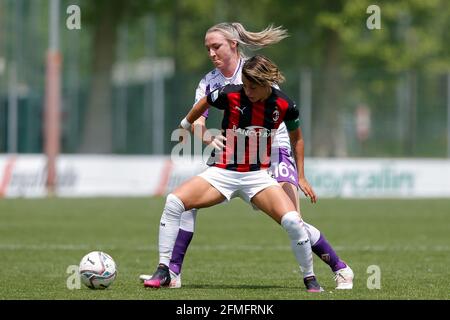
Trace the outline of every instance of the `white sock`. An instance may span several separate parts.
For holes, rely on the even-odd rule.
[[[197,213],[197,209],[191,209],[191,210],[183,212],[181,216],[180,229],[182,229],[185,231],[192,232],[192,234],[195,230],[196,217]]]
[[[163,213],[160,220],[159,235],[159,256],[160,254],[159,263],[168,266],[172,255],[172,251],[179,231],[181,215],[185,210],[183,202],[176,196],[172,194],[169,194],[166,199],[166,202]]]
[[[307,232],[299,215],[297,211],[292,211],[287,213],[283,216],[281,220],[281,224],[288,233],[291,240],[291,247],[298,262],[304,278],[310,276],[314,275],[313,268],[313,260],[310,240],[309,240]]]
[[[303,223],[307,231],[308,235],[309,238],[311,242],[311,246],[313,246],[316,244],[320,237],[320,232],[317,228],[312,225],[307,223],[308,222],[303,221]]]

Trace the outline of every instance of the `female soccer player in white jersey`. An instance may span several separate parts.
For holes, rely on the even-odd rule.
[[[184,211],[199,208],[209,207],[238,196],[255,206],[270,216],[286,230],[291,241],[291,247],[302,272],[305,286],[308,292],[318,292],[323,291],[316,279],[313,270],[313,261],[310,241],[305,227],[295,206],[277,182],[269,173],[272,139],[280,125],[285,122],[295,154],[299,157],[298,142],[302,136],[299,127],[299,112],[295,105],[284,93],[272,86],[284,80],[276,65],[263,56],[255,56],[245,61],[242,70],[243,85],[228,85],[212,92],[198,101],[179,125],[185,129],[191,129],[191,124],[201,116],[210,105],[225,111],[222,122],[222,133],[226,138],[223,149],[213,151],[209,168],[199,175],[188,180],[168,195],[160,223],[159,236],[159,267],[149,280],[144,281],[144,286],[156,288],[170,284],[171,280],[169,265],[173,250],[179,231],[181,216]]]
[[[208,73],[200,82],[196,91],[195,101],[197,102],[212,91],[228,84],[242,84],[241,76],[242,66],[246,58],[242,49],[258,49],[278,42],[287,36],[286,31],[280,28],[269,27],[260,32],[249,32],[239,23],[220,23],[210,28],[207,32],[205,38],[205,45],[211,60],[216,68]],[[273,154],[271,171],[298,211],[299,210],[298,195],[298,187],[302,190],[306,196],[310,198],[312,202],[316,202],[316,195],[304,176],[303,161],[303,139],[299,139],[300,158],[296,160],[299,162],[298,175],[295,161],[291,155],[291,148],[288,133],[283,122],[277,132],[272,144]],[[352,289],[353,272],[338,256],[321,232],[314,226],[304,223],[310,238],[313,252],[329,265],[335,275],[336,289]],[[180,228],[170,263],[170,269],[173,281],[168,285],[172,288],[181,287],[181,269],[184,257],[194,232],[197,210],[193,209],[182,213]],[[206,129],[205,122],[208,115],[208,110],[194,124],[200,126],[202,134]],[[204,143],[211,143],[219,149],[223,146],[222,135]],[[142,280],[150,279],[150,275],[141,275]]]

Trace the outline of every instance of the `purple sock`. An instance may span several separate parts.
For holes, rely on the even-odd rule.
[[[193,232],[189,232],[182,229],[179,230],[173,250],[171,260],[169,265],[169,269],[175,273],[180,274],[184,258],[188,247],[193,236]]]
[[[346,264],[342,261],[340,259],[332,247],[325,238],[322,233],[321,233],[318,241],[311,247],[313,252],[318,256],[326,263],[329,265],[333,272],[341,269],[346,267]]]

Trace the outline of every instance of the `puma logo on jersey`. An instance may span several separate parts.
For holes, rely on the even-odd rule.
[[[247,107],[242,107],[242,110],[239,106],[235,106],[235,108],[239,110],[243,116],[243,113],[246,108]]]

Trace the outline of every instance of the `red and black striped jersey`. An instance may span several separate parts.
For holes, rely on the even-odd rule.
[[[293,130],[299,128],[299,112],[294,102],[278,89],[272,87],[272,94],[263,102],[252,103],[245,94],[243,85],[228,85],[212,92],[207,97],[208,104],[224,111],[222,123],[222,134],[227,138],[224,149],[220,151],[213,151],[207,165],[212,165],[220,168],[242,172],[254,171],[270,168],[271,144],[277,129],[283,121],[287,124],[288,130]]]

